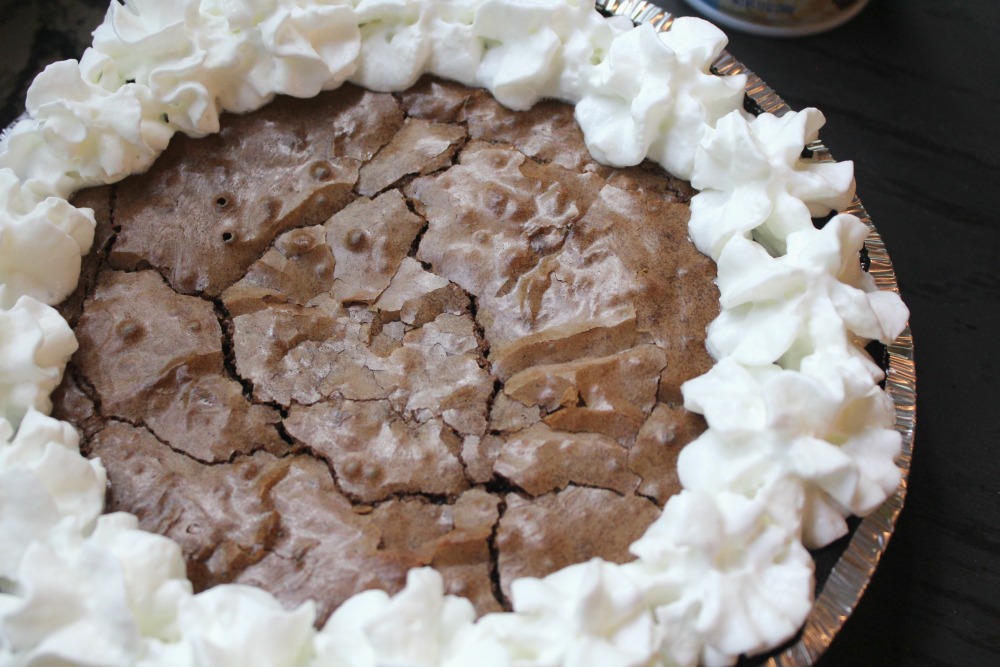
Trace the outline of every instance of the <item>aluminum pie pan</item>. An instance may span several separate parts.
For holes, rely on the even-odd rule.
[[[836,556],[829,569],[817,567],[817,589],[813,607],[800,631],[788,643],[765,655],[741,659],[741,665],[767,665],[771,667],[802,667],[813,664],[830,645],[860,601],[889,542],[906,497],[916,424],[916,381],[912,333],[908,324],[899,337],[884,349],[882,364],[886,372],[885,389],[895,405],[896,427],[902,438],[901,452],[897,460],[902,476],[896,491],[877,509],[866,517],[854,521],[851,533],[832,545],[813,552],[815,560]],[[712,66],[712,71],[721,76],[747,74],[746,106],[753,114],[772,113],[779,116],[791,110],[775,91],[725,50]],[[898,285],[888,252],[869,215],[856,196],[851,205],[842,212],[855,215],[868,226],[869,233],[865,241],[867,268],[879,289],[898,293]],[[674,18],[670,12],[645,0],[595,0],[596,8],[605,14],[629,17],[635,24],[648,23],[658,31],[669,30]],[[806,150],[818,161],[834,161],[829,149],[818,140],[806,146]]]
[[[817,589],[813,607],[804,624],[793,639],[768,654],[741,659],[740,665],[766,665],[770,667],[804,667],[813,664],[830,645],[854,610],[866,589],[891,537],[906,497],[916,423],[916,382],[913,338],[908,324],[899,337],[884,349],[885,389],[895,404],[896,430],[902,435],[902,447],[897,462],[902,474],[898,489],[877,510],[852,524],[851,534],[836,543],[814,553],[817,560],[834,552],[835,560],[829,568],[817,568]],[[719,76],[747,74],[746,105],[751,112],[781,115],[792,109],[765,82],[725,50],[711,67]],[[869,215],[857,197],[844,212],[855,215],[869,227],[865,245],[869,272],[880,290],[899,291],[889,254]],[[595,0],[595,7],[604,14],[627,17],[637,24],[648,23],[659,32],[669,30],[675,18],[670,12],[645,0]],[[805,147],[817,160],[834,161],[829,149],[818,140]],[[0,130],[0,143],[18,122],[29,117],[26,112]]]

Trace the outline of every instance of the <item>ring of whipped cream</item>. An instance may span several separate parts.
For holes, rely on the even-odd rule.
[[[719,29],[699,19],[676,19],[668,32],[600,16],[589,3],[575,0],[214,0],[128,0],[112,5],[81,60],[56,63],[36,78],[26,101],[28,116],[0,139],[0,664],[350,666],[571,666],[719,665],[776,646],[795,634],[812,605],[813,563],[806,547],[822,547],[847,532],[844,516],[869,513],[895,491],[901,477],[894,460],[900,449],[892,402],[878,386],[884,375],[861,348],[868,339],[889,343],[904,329],[908,314],[897,294],[878,290],[857,260],[869,229],[852,215],[836,215],[818,229],[812,219],[847,207],[853,198],[853,165],[803,159],[802,151],[825,121],[816,109],[755,117],[743,111],[744,76],[715,77],[708,69],[727,43]],[[476,617],[469,601],[444,594],[440,576],[429,568],[413,570],[399,595],[367,590],[346,601],[318,631],[311,602],[289,611],[260,589],[227,584],[193,596],[177,544],[141,530],[132,514],[102,514],[106,480],[101,462],[81,457],[74,427],[48,417],[50,396],[77,344],[68,325],[52,307],[72,292],[94,235],[94,213],[66,202],[75,189],[118,180],[147,168],[177,131],[198,137],[219,130],[219,113],[255,110],[278,94],[307,97],[349,81],[379,91],[405,90],[426,72],[488,89],[506,106],[523,110],[544,96],[571,101],[593,156],[616,167],[653,159],[700,190],[691,203],[690,238],[717,262],[721,309],[706,338],[717,365],[683,387],[686,409],[704,414],[709,430],[682,451],[677,470],[684,488],[631,549],[637,560],[621,565],[596,560],[512,585],[513,612]]]

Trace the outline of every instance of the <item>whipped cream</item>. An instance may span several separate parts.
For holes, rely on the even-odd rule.
[[[339,85],[356,70],[359,47],[359,29],[350,2],[279,2],[272,0],[253,0],[236,4],[215,0],[164,3],[153,0],[131,0],[125,4],[111,3],[106,19],[95,32],[93,49],[84,56],[110,59],[116,67],[109,74],[119,86],[130,80],[148,91],[171,126],[195,137],[218,131],[221,111],[244,112],[258,108],[280,93],[306,98]]]
[[[355,595],[335,611],[316,638],[316,656],[313,663],[317,667],[330,664],[358,667],[381,665],[412,665],[416,667],[432,667],[440,665],[480,664],[470,652],[471,644],[459,645],[460,635],[471,628],[476,615],[471,603],[464,598],[444,595],[443,580],[438,572],[429,568],[419,568],[408,572],[406,587],[392,598],[383,591],[371,590]]]
[[[718,259],[718,282],[722,312],[709,328],[707,343],[714,357],[720,359],[732,356],[742,363],[756,365],[781,361],[783,367],[797,369],[813,351],[835,346],[845,355],[864,354],[855,349],[850,335],[889,343],[902,331],[906,314],[898,298],[876,291],[870,277],[861,270],[858,255],[869,230],[853,215],[837,215],[821,230],[810,227],[789,234],[785,241],[789,252],[779,257],[772,257],[761,244],[737,235],[725,245]]]
[[[41,200],[34,193],[27,190],[12,170],[0,167],[0,254],[4,259],[0,265],[0,308],[11,308],[19,296],[28,296],[42,303],[59,303],[75,289],[80,272],[82,256],[89,252],[93,242],[95,223],[93,211],[74,207],[65,200],[54,196],[48,196]],[[36,261],[40,257],[46,257],[46,262]]]
[[[657,33],[649,25],[641,26],[615,39],[605,60],[595,68],[596,79],[577,104],[576,116],[584,133],[588,148],[596,159],[617,166],[632,166],[649,156],[677,176],[691,180],[696,147],[701,139],[721,117],[741,107],[746,79],[744,75],[721,77],[710,74],[709,68],[728,42],[723,33],[706,22],[692,18],[678,18],[669,32]]]
[[[704,413],[714,426],[683,450],[678,461],[678,472],[684,488],[715,493],[733,491],[749,495],[789,477],[805,490],[801,535],[807,547],[822,547],[848,532],[845,517],[852,514],[863,515],[877,508],[899,483],[900,473],[894,462],[900,447],[900,435],[893,428],[895,414],[892,403],[874,382],[882,371],[866,360],[825,355],[806,364],[803,372],[783,369],[776,365],[745,367],[731,358],[722,360],[706,375],[691,381],[685,392],[685,407]]]
[[[680,640],[663,643],[664,664],[733,664],[741,653],[755,653],[776,645],[795,632],[811,608],[813,560],[799,541],[797,519],[802,506],[802,487],[786,479],[779,479],[752,492],[685,490],[668,501],[662,515],[630,549],[640,559],[627,567],[647,592],[648,601],[661,628]]]
[[[803,147],[815,139],[826,118],[817,110],[809,108],[801,112],[789,112],[779,118],[769,113],[749,119],[744,112],[734,111],[720,119],[714,127],[708,129],[694,156],[695,168],[690,183],[701,191],[692,200],[690,230],[692,238],[699,250],[717,260],[724,244],[735,235],[748,236],[752,231],[755,238],[772,252],[780,254],[785,251],[785,240],[790,233],[813,228],[811,218],[846,208],[854,197],[853,163],[820,162],[801,158]]]
[[[0,417],[15,428],[32,408],[48,414],[52,407],[50,395],[60,382],[63,370],[77,347],[77,342],[68,324],[55,309],[29,296],[21,296],[10,309],[0,309]],[[34,262],[42,262],[45,254],[34,257]]]
[[[721,31],[698,19],[678,19],[666,34],[600,16],[584,0],[186,0],[113,2],[82,60],[56,63],[38,77],[28,94],[28,116],[0,140],[0,664],[144,665],[419,666],[617,666],[732,664],[740,654],[773,648],[792,636],[812,607],[812,562],[804,546],[823,546],[845,532],[844,516],[874,510],[899,482],[892,403],[878,386],[882,373],[858,346],[870,338],[890,342],[904,327],[908,312],[894,293],[878,292],[856,259],[868,229],[853,216],[836,216],[818,230],[811,219],[846,207],[854,197],[852,165],[819,162],[800,155],[824,121],[816,110],[751,118],[741,110],[745,77],[715,77],[708,69],[727,41]],[[702,191],[693,200],[690,234],[699,248],[718,262],[722,312],[709,331],[708,344],[719,364],[683,387],[686,408],[705,414],[708,430],[682,452],[678,472],[685,487],[632,549],[638,560],[621,566],[596,560],[512,585],[513,612],[476,618],[468,600],[444,595],[441,577],[432,570],[414,570],[397,596],[369,590],[350,599],[316,632],[312,602],[288,611],[260,589],[224,585],[193,596],[178,545],[140,530],[130,514],[101,515],[105,477],[100,462],[83,458],[74,428],[44,416],[76,340],[52,307],[74,289],[81,259],[93,241],[94,214],[65,202],[74,190],[89,184],[110,183],[148,167],[176,130],[196,137],[218,131],[220,112],[249,112],[281,93],[307,97],[349,80],[377,90],[403,90],[425,72],[488,88],[506,105],[520,110],[547,96],[577,103],[576,115],[595,158],[621,166],[652,158]]]

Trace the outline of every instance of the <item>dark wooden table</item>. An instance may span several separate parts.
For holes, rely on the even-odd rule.
[[[820,664],[824,667],[847,665],[1000,665],[1000,402],[997,339],[1000,334],[1000,82],[1000,3],[992,1],[874,0],[856,19],[838,30],[819,36],[782,41],[732,33],[730,50],[796,108],[816,105],[829,118],[821,136],[838,158],[855,160],[859,193],[889,248],[904,299],[911,309],[918,370],[918,427],[907,503],[883,561],[861,603]],[[56,59],[78,57],[104,13],[108,0],[0,0],[0,127],[20,113],[27,84],[44,65]],[[673,12],[690,13],[679,0],[657,0]]]

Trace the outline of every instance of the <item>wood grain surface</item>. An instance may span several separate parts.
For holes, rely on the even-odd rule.
[[[993,1],[873,0],[859,16],[841,28],[819,36],[780,40],[731,33],[730,51],[796,108],[818,106],[829,119],[820,136],[838,159],[855,161],[859,194],[884,239],[894,263],[902,296],[910,308],[918,377],[917,433],[907,502],[886,554],[861,604],[819,664],[823,667],[850,665],[1000,665],[1000,396],[998,372],[1000,315],[1000,3]],[[0,128],[23,111],[25,91],[33,76],[52,60],[79,56],[105,12],[107,0],[0,0]],[[678,14],[694,14],[680,0],[656,0]]]

